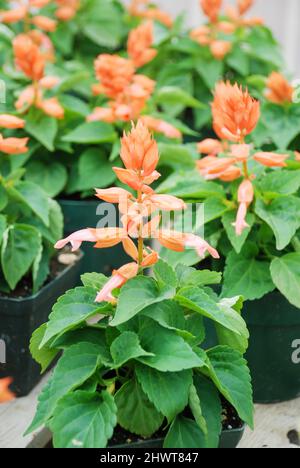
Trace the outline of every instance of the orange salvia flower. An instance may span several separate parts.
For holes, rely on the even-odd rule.
[[[149,21],[143,23],[138,27],[130,32],[127,45],[128,54],[131,59],[136,67],[141,67],[151,61],[157,55],[157,51],[151,47],[153,43],[153,22]]]
[[[252,6],[254,2],[254,0],[238,0],[237,3],[238,8],[239,12],[240,15],[244,15]]]
[[[173,138],[178,139],[182,138],[182,134],[180,130],[179,130],[175,127],[167,122],[163,121],[164,120],[157,119],[151,116],[141,116],[141,121],[147,126],[149,130],[162,134],[169,138]]]
[[[294,87],[285,79],[285,77],[278,72],[273,72],[269,77],[267,81],[267,88],[266,96],[268,100],[274,103],[278,104],[291,103],[293,100]]]
[[[2,127],[8,129],[17,129],[24,128],[25,124],[25,122],[24,120],[14,116],[6,114],[0,114],[0,127]]]
[[[245,179],[241,184],[238,190],[238,197],[239,207],[237,215],[236,222],[232,224],[236,228],[236,233],[238,236],[242,235],[244,229],[248,228],[249,226],[246,221],[247,210],[249,206],[252,202],[254,197],[254,190],[251,180]]]
[[[219,140],[209,138],[202,141],[197,144],[197,149],[199,153],[201,153],[209,155],[216,155],[220,153],[224,150],[223,145]]]
[[[100,82],[106,96],[110,98],[117,98],[132,82],[135,71],[134,64],[129,60],[116,55],[101,54],[95,61],[95,68],[96,76]]]
[[[3,403],[11,401],[15,399],[15,396],[9,389],[10,384],[11,386],[12,380],[11,378],[3,378],[5,379],[0,379],[0,403]]]
[[[71,20],[75,16],[77,12],[80,7],[80,1],[78,0],[56,0],[58,7],[55,14],[58,19],[62,21],[67,21]]]
[[[15,137],[7,138],[3,138],[1,134],[0,135],[0,152],[2,152],[10,155],[14,155],[26,153],[28,150],[27,144],[28,142],[28,138],[13,138]]]
[[[220,12],[222,5],[222,0],[200,0],[200,4],[205,14],[210,20],[210,21],[214,23],[217,22]]]
[[[37,16],[36,16],[32,19],[32,23],[37,27],[42,30],[46,32],[55,32],[57,24],[58,23],[54,20],[45,16],[39,15]]]
[[[242,142],[246,136],[254,130],[258,122],[260,115],[260,103],[251,97],[248,92],[243,90],[238,84],[232,85],[228,82],[219,82],[216,86],[214,98],[212,105],[213,123],[214,129],[220,139],[228,140],[234,142]]]
[[[224,57],[230,52],[232,48],[232,44],[230,42],[222,40],[214,40],[210,45],[210,49],[213,56],[218,60],[223,60]]]
[[[287,165],[285,161],[288,157],[288,155],[284,154],[280,154],[269,152],[257,152],[252,158],[261,164],[268,167],[286,167]]]
[[[13,46],[14,50],[16,66],[23,71],[25,75],[35,81],[39,80],[43,77],[44,73],[45,64],[45,60],[43,56],[40,52],[38,47],[32,40],[29,36],[25,34],[21,34],[16,37],[13,42]]]

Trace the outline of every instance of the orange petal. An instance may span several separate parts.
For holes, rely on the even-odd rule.
[[[42,111],[43,109],[44,113],[54,118],[59,119],[63,119],[64,117],[64,110],[63,108],[56,97],[53,97],[39,102],[38,106]]]
[[[125,200],[127,200],[134,197],[133,196],[133,195],[125,189],[117,187],[111,187],[113,188],[105,189],[96,189],[96,196],[100,199],[105,201],[106,202],[115,204],[118,203],[118,204]]]
[[[124,249],[127,254],[128,255],[136,261],[138,260],[138,250],[134,242],[128,237],[124,239],[123,239],[122,243]]]
[[[245,179],[241,184],[239,187],[238,192],[238,199],[239,203],[245,203],[248,205],[252,203],[254,196],[254,190],[253,185],[251,181],[247,179]]]
[[[22,154],[27,152],[28,150],[27,144],[29,139],[27,138],[4,138],[0,140],[0,152],[1,152],[12,155]]]
[[[197,144],[197,149],[199,153],[201,153],[209,155],[216,155],[222,152],[223,150],[223,146],[221,142],[218,140],[209,138],[202,141]]]
[[[6,378],[0,379],[0,403],[3,403],[14,400],[15,398],[15,396],[9,389],[10,384],[11,386],[12,380],[10,377]]]
[[[268,167],[284,167],[287,165],[285,161],[288,157],[288,155],[280,154],[269,152],[257,152],[252,158],[261,164]]]
[[[57,24],[58,23],[54,20],[45,16],[39,15],[34,17],[33,16],[32,22],[34,25],[40,29],[41,29],[46,32],[55,32]]]
[[[1,127],[9,129],[17,129],[24,128],[25,124],[25,122],[24,120],[14,116],[6,114],[0,114],[0,127]]]

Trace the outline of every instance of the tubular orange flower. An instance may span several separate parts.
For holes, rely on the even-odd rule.
[[[53,97],[48,99],[42,100],[41,101],[37,103],[37,107],[41,109],[44,113],[54,118],[59,119],[63,119],[64,117],[64,110],[63,108],[56,97]]]
[[[2,152],[10,155],[14,155],[26,153],[28,151],[28,147],[26,146],[28,142],[28,138],[3,138],[1,134],[0,135],[0,152]]]
[[[222,0],[200,0],[200,6],[202,7],[203,11],[205,14],[210,20],[213,23],[217,22],[221,10],[222,4]]]
[[[268,167],[284,167],[288,165],[284,162],[288,157],[288,155],[274,153],[268,152],[257,152],[252,158],[261,164]]]
[[[14,116],[6,114],[0,114],[0,127],[2,127],[8,129],[17,129],[24,128],[25,124],[25,122],[24,120]]]
[[[164,121],[150,116],[143,116],[142,115],[141,120],[148,128],[148,129],[157,133],[160,133],[164,135],[169,138],[173,138],[178,139],[182,138],[182,133],[175,127],[167,122]]]
[[[241,183],[238,191],[238,195],[239,209],[237,215],[236,222],[232,224],[236,229],[236,233],[239,237],[243,232],[243,230],[249,227],[246,221],[247,210],[249,206],[252,202],[254,197],[254,191],[253,186],[250,180],[246,179]]]
[[[202,258],[207,251],[216,258],[220,257],[217,251],[204,240],[197,236],[158,228],[162,218],[155,212],[181,210],[185,208],[185,202],[173,196],[156,194],[149,185],[161,175],[155,170],[159,159],[157,144],[142,121],[138,121],[137,126],[133,125],[130,133],[124,135],[121,141],[121,157],[126,168],[114,168],[119,179],[137,191],[136,197],[123,188],[96,189],[96,197],[111,203],[118,203],[123,227],[119,228],[86,229],[74,233],[56,244],[56,248],[62,248],[70,242],[74,251],[78,249],[83,241],[95,242],[95,248],[104,248],[122,243],[126,253],[133,258],[134,262],[127,265],[116,271],[111,278],[98,294],[96,300],[100,302],[105,301],[116,303],[116,298],[112,295],[113,289],[121,287],[141,270],[155,264],[158,260],[159,256],[157,252],[144,246],[144,239],[156,237],[162,245],[177,251],[182,251],[186,248],[194,248]],[[137,244],[131,238],[137,238]]]
[[[33,24],[40,29],[46,32],[55,32],[57,24],[58,23],[54,20],[45,16],[39,15],[37,16],[35,16],[32,20],[32,24]]]
[[[232,44],[230,42],[222,40],[214,40],[210,45],[210,49],[213,56],[218,60],[223,60],[224,57],[230,52],[232,48]]]
[[[11,385],[12,381],[12,379],[8,377],[9,378],[0,379],[0,403],[3,403],[11,401],[15,399],[15,395],[9,390],[9,386]]]
[[[45,64],[45,60],[39,49],[29,36],[25,34],[21,34],[16,37],[13,42],[14,53],[16,66],[28,77],[35,81],[39,80],[43,77],[44,73]]]
[[[150,0],[132,0],[130,5],[129,5],[128,9],[131,15],[151,20],[155,20],[165,25],[166,27],[171,28],[173,24],[173,21],[170,15],[163,11],[157,8],[148,5]]]
[[[294,87],[285,79],[285,77],[278,72],[273,72],[269,77],[267,81],[267,87],[266,96],[268,100],[274,103],[278,104],[291,103],[293,100]]]
[[[260,103],[251,97],[246,89],[244,92],[242,88],[237,85],[239,84],[232,85],[228,82],[219,82],[216,86],[214,98],[212,105],[213,123],[214,129],[220,139],[228,140],[234,142],[243,142],[244,138],[254,130],[258,122],[260,115]]]
[[[73,19],[80,7],[80,1],[78,0],[56,0],[58,7],[55,14],[58,19],[62,21],[68,21],[72,19]]]
[[[153,43],[153,22],[149,21],[143,23],[138,27],[130,32],[127,45],[128,54],[130,58],[133,62],[136,68],[141,67],[154,59],[157,54],[157,51],[151,47]]]
[[[216,155],[224,151],[223,144],[218,140],[209,138],[202,141],[197,144],[197,149],[199,153],[201,153],[209,155]]]
[[[244,15],[252,6],[254,2],[254,0],[237,0],[238,10],[240,15]]]

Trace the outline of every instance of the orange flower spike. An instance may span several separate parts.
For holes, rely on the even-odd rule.
[[[228,82],[219,82],[216,87],[214,96],[214,100],[212,104],[213,124],[214,129],[220,139],[228,140],[234,142],[243,142],[244,138],[254,130],[258,122],[260,115],[260,103],[251,97],[248,92],[243,90],[238,84],[232,85]]]
[[[208,18],[209,18],[212,23],[216,23],[218,19],[222,6],[222,0],[200,0],[200,6],[202,7],[203,11]]]
[[[24,120],[14,116],[6,114],[0,114],[0,127],[2,127],[8,129],[19,129],[24,128],[25,124],[25,122]]]
[[[12,380],[11,378],[3,378],[5,379],[0,379],[0,403],[3,403],[11,401],[15,399],[15,396],[9,389],[10,384],[11,386]]]
[[[267,87],[266,96],[268,100],[274,103],[279,104],[289,103],[293,102],[293,98],[294,90],[293,86],[285,79],[285,77],[278,72],[273,72],[269,77],[267,81]]]
[[[122,188],[116,187],[111,187],[113,188],[105,189],[96,189],[96,196],[100,199],[104,201],[109,203],[118,204],[125,200],[125,201],[133,198],[133,195],[128,191]]]
[[[288,155],[269,152],[257,152],[252,158],[261,164],[268,167],[285,167],[287,166],[286,162],[285,162],[288,157]]]
[[[45,64],[45,60],[43,56],[40,52],[38,47],[32,40],[29,36],[25,34],[20,34],[14,39],[13,44],[15,59],[16,66],[23,71],[23,73],[34,81],[38,81],[42,78],[44,74]]]
[[[154,59],[157,54],[157,51],[151,47],[153,44],[154,39],[153,34],[153,22],[149,21],[143,23],[138,27],[130,32],[127,45],[128,54],[134,65],[138,68],[143,66]]]
[[[97,79],[99,80],[107,97],[112,98],[117,98],[132,82],[135,71],[134,64],[129,60],[115,55],[101,54],[95,61],[95,71]]]
[[[3,23],[9,24],[13,24],[24,20],[27,14],[27,7],[22,5],[18,7],[10,10],[4,11],[0,11],[0,21]]]
[[[89,122],[100,121],[108,123],[113,123],[117,121],[117,118],[112,108],[106,108],[96,107],[91,114],[87,116],[86,120]]]

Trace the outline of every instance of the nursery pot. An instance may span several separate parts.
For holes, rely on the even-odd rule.
[[[244,434],[245,429],[245,425],[240,428],[228,430],[223,430],[221,434],[220,439],[219,448],[226,448],[232,449],[237,447],[242,438]],[[154,448],[162,448],[163,446],[164,439],[160,438],[161,439],[150,439],[145,441],[141,441],[133,442],[129,444],[117,445],[111,445],[110,448],[116,448],[114,449],[123,448]]]
[[[101,219],[105,214],[104,204],[99,200],[68,200],[62,199],[58,201],[63,211],[65,222],[65,237],[76,231],[87,228],[95,228]],[[129,257],[125,254],[121,244],[109,249],[95,249],[92,243],[85,242],[81,247],[85,255],[82,262],[80,274],[87,272],[95,272],[110,275],[113,270],[118,268],[129,261]],[[116,219],[112,219],[112,223],[118,220],[118,213],[116,209]],[[115,227],[115,225],[110,227]]]
[[[260,300],[244,303],[243,315],[247,323],[250,334],[249,348],[246,355],[253,379],[254,399],[255,403],[274,403],[290,400],[300,396],[300,310],[290,304],[280,292],[275,292],[265,296]]]
[[[64,294],[67,290],[72,289],[76,283],[82,257],[81,253],[75,263],[65,268],[55,279],[41,289],[37,294],[23,298],[0,297],[0,378],[9,376],[13,378],[12,390],[18,396],[25,396],[34,388],[41,378],[40,367],[32,358],[29,349],[29,345],[32,334],[39,326],[46,322],[54,304],[60,296]]]

